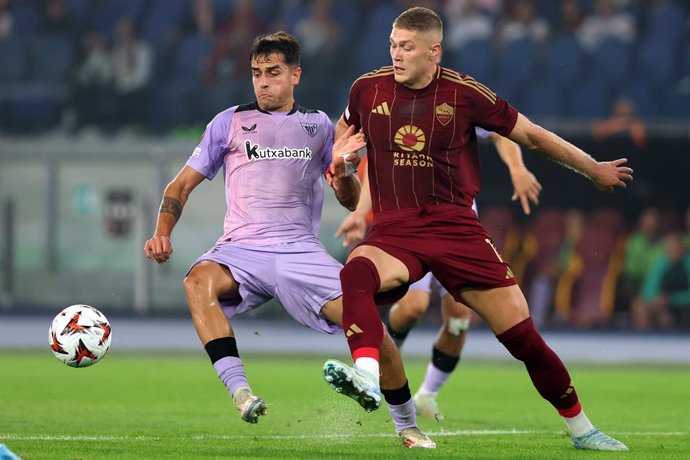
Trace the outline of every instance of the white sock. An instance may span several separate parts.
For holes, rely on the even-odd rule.
[[[379,369],[379,363],[376,359],[368,357],[361,357],[356,359],[354,365],[359,368],[368,371],[375,379],[377,386],[379,386],[379,378],[380,374]]]
[[[573,417],[563,417],[564,422],[565,422],[573,436],[577,437],[581,436],[594,427],[582,409],[582,411],[579,414]]]

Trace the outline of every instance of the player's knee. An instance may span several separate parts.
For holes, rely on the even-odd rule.
[[[199,270],[192,269],[188,275],[184,278],[183,283],[183,287],[187,297],[203,295],[205,292],[209,292],[209,282],[207,277],[203,276],[203,274],[199,272]]]
[[[374,263],[366,257],[356,257],[345,264],[340,273],[340,277],[343,289],[357,290],[372,295],[376,293],[380,286],[380,280],[378,272]]]

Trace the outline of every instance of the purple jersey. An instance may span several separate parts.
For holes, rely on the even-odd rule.
[[[254,103],[232,107],[218,114],[208,125],[200,142],[186,164],[211,180],[223,166],[227,210],[224,222],[224,232],[218,243],[230,241],[261,246],[306,240],[318,235],[323,199],[323,174],[330,165],[334,133],[333,124],[324,112],[305,109],[297,105],[288,113],[263,111]]]

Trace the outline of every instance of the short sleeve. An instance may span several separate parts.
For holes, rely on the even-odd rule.
[[[335,132],[333,124],[326,114],[324,112],[323,117],[323,122],[325,130],[324,147],[324,153],[322,159],[322,173],[325,173],[330,166],[332,159],[332,151],[334,142],[334,138]]]
[[[518,111],[488,88],[472,79],[470,84],[471,88],[467,93],[471,99],[474,107],[472,114],[472,123],[488,131],[493,131],[502,136],[507,137],[512,131],[517,121]]]
[[[359,114],[359,97],[361,85],[357,80],[351,87],[348,99],[348,104],[345,109],[343,116],[345,123],[349,126],[355,125],[357,129],[361,128],[361,122]]]
[[[217,115],[207,126],[199,143],[188,160],[186,165],[192,168],[209,179],[212,180],[223,165],[229,142],[228,135],[234,109]]]

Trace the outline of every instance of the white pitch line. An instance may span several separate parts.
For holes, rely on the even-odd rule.
[[[169,438],[154,436],[123,436],[101,435],[96,436],[80,435],[24,435],[13,433],[0,434],[0,440],[17,441],[99,441],[103,442],[112,441],[161,441]],[[394,437],[395,433],[376,433],[372,434],[344,434],[280,435],[193,435],[188,438],[194,440],[243,440],[260,438],[264,439],[287,440],[322,439],[380,438]],[[428,432],[427,434],[433,437],[466,436],[520,435],[529,434],[556,434],[550,431],[520,430],[515,429],[511,430],[468,430],[450,431]],[[689,432],[613,432],[612,434],[624,436],[686,436]]]

